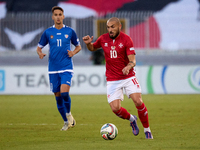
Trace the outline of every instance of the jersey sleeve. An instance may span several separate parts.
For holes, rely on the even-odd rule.
[[[101,46],[101,42],[102,36],[101,36],[93,43],[93,47],[96,49],[103,47]]]
[[[75,46],[81,45],[80,44],[79,40],[77,36],[77,35],[73,29],[72,30],[72,34],[71,43]]]
[[[42,48],[48,44],[48,39],[46,35],[46,30],[45,30],[41,37],[39,42],[38,45],[38,46]]]
[[[136,55],[133,42],[131,38],[129,37],[127,37],[126,44],[126,51],[127,55],[131,55],[132,54]]]

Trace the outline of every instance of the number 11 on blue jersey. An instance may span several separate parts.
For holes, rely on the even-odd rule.
[[[61,47],[62,45],[62,40],[61,39],[57,39],[57,47]]]

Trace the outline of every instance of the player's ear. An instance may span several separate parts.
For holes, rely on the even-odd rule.
[[[119,24],[119,28],[121,31],[122,26],[123,25]]]

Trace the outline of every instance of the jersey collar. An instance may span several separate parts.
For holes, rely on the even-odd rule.
[[[54,23],[53,28],[55,28],[55,24]],[[64,23],[63,26],[64,27],[65,27]]]

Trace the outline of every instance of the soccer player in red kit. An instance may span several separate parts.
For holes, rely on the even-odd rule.
[[[147,139],[153,139],[153,137],[149,125],[148,114],[147,109],[145,105],[142,100],[141,93],[141,88],[138,82],[136,77],[134,68],[136,64],[135,53],[136,55],[134,48],[132,40],[129,36],[122,32],[121,31],[121,23],[119,19],[114,17],[107,20],[107,27],[108,33],[102,35],[92,44],[93,36],[91,37],[88,35],[83,37],[83,40],[87,47],[91,51],[95,51],[102,47],[105,55],[106,65],[107,92],[107,98],[111,108],[114,113],[119,117],[123,119],[126,119],[130,121],[130,126],[132,127],[132,131],[134,135],[139,135],[139,129],[137,125],[137,117],[129,113],[125,108],[121,107],[121,102],[124,98],[123,93],[123,89],[127,96],[132,99],[138,111],[138,115],[141,122],[144,128],[144,132]]]

